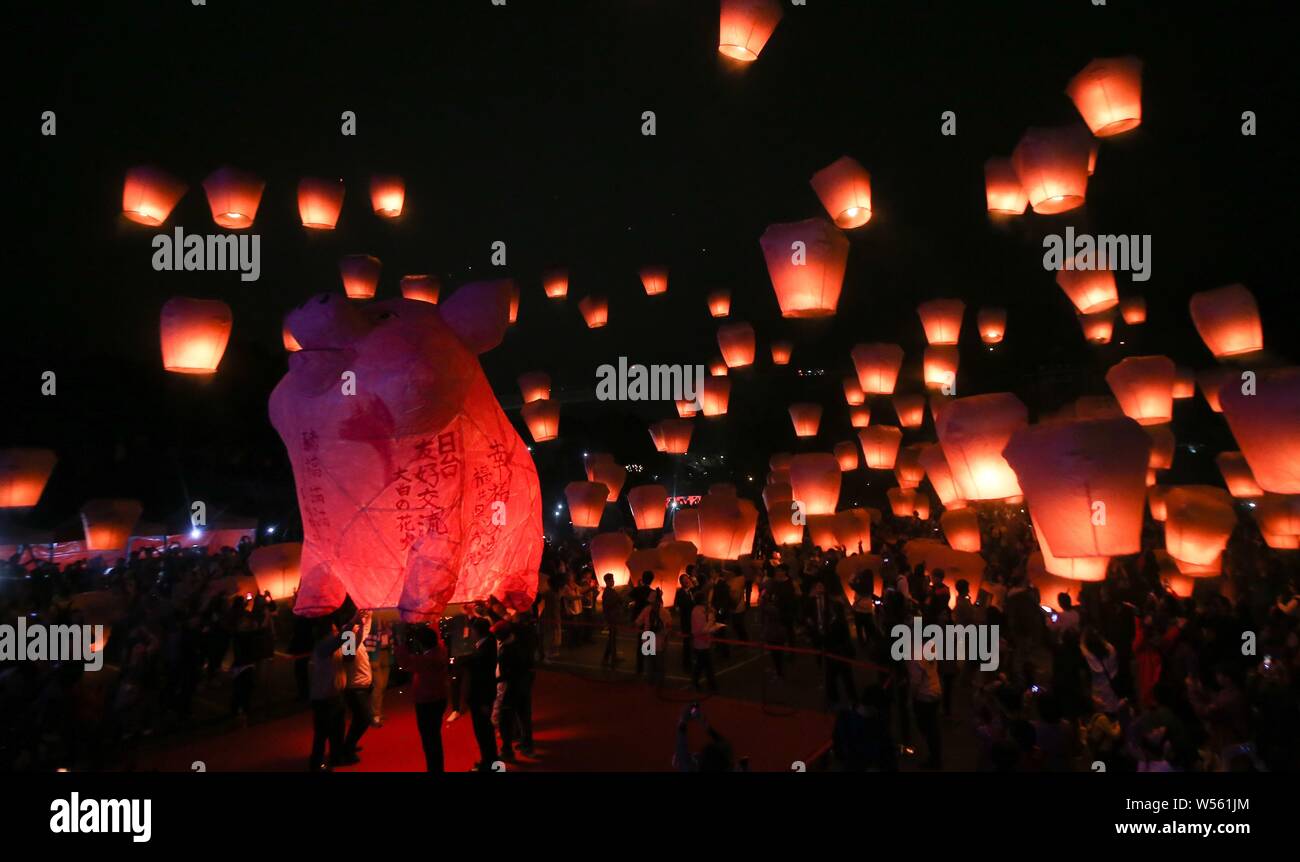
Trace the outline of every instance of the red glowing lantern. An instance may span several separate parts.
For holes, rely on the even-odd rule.
[[[284,348],[287,352],[296,352],[302,350],[301,346],[293,335],[289,328],[287,321],[282,324],[282,341]]]
[[[904,518],[911,517],[916,514],[918,493],[915,489],[906,489],[899,487],[886,489],[887,498],[890,504],[892,514],[896,517]]]
[[[693,425],[688,419],[670,419],[658,421],[659,436],[664,446],[663,451],[667,454],[679,455],[687,453],[692,435]]]
[[[278,601],[292,598],[297,590],[300,578],[302,551],[302,542],[289,542],[264,546],[255,549],[248,559],[248,565],[255,579],[259,593],[269,593],[272,599]]]
[[[866,406],[854,406],[849,408],[850,421],[851,427],[857,429],[867,428],[870,423],[870,409]]]
[[[913,444],[900,449],[895,460],[895,475],[900,487],[907,489],[918,488],[925,475],[925,470],[920,461],[920,455],[925,446],[921,444]]]
[[[608,487],[599,482],[583,481],[575,481],[567,484],[565,488],[565,495],[573,527],[581,528],[595,528],[599,526],[609,494]]]
[[[218,169],[205,178],[203,184],[214,222],[222,227],[233,229],[250,228],[254,222],[265,183],[255,175],[227,166]]]
[[[699,554],[708,558],[722,560],[735,560],[751,551],[754,536],[757,529],[758,511],[752,502],[730,495],[709,493],[702,498],[698,510],[700,529]]]
[[[1077,315],[1086,341],[1096,344],[1108,344],[1112,339],[1114,327],[1114,310],[1107,310],[1093,314]]]
[[[760,239],[768,270],[783,316],[789,318],[813,318],[834,315],[841,291],[850,243],[839,230],[823,219],[810,219],[795,223],[775,224],[768,227]]]
[[[613,574],[615,585],[626,585],[630,580],[629,559],[634,549],[633,541],[626,534],[619,532],[600,533],[592,537],[589,546],[593,569],[603,583],[605,574]]]
[[[517,380],[524,403],[528,403],[549,399],[551,390],[551,378],[546,372],[538,371],[522,373]]]
[[[0,509],[33,507],[38,502],[57,462],[57,455],[52,450],[35,448],[12,448],[0,450]]]
[[[1029,201],[1027,193],[1022,186],[1011,159],[995,157],[985,161],[986,200],[988,212],[999,215],[1022,215],[1028,206]]]
[[[724,325],[718,329],[717,340],[726,368],[737,368],[753,365],[756,349],[756,339],[754,329],[749,323],[739,322]]]
[[[823,410],[822,405],[815,403],[795,403],[790,405],[789,412],[796,436],[802,438],[813,437],[817,435]]]
[[[1143,425],[1154,425],[1169,422],[1172,418],[1172,393],[1176,370],[1174,363],[1166,356],[1140,356],[1126,358],[1110,368],[1106,375],[1106,380],[1125,414]]]
[[[862,389],[859,382],[855,376],[847,376],[842,379],[842,388],[845,396],[846,402],[849,406],[859,406],[865,403],[866,397],[865,393]]]
[[[517,322],[520,304],[521,293],[520,289],[513,279],[504,279],[503,282],[508,286],[509,294],[508,319],[508,324],[513,325]]]
[[[608,322],[608,301],[604,297],[594,296],[588,296],[579,301],[579,309],[589,329],[596,329],[606,326]]]
[[[230,335],[233,323],[230,306],[218,300],[206,300],[183,297],[174,297],[165,303],[161,311],[160,336],[164,370],[185,374],[211,374],[215,372],[224,354]]]
[[[1130,130],[1140,125],[1142,115],[1141,98],[1141,84],[1142,62],[1134,57],[1094,59],[1070,81],[1066,91],[1094,135],[1107,138]]]
[[[116,551],[125,549],[129,538],[142,512],[142,506],[138,501],[130,499],[99,499],[86,502],[81,509],[80,513],[85,535],[86,551]]]
[[[846,441],[835,444],[832,450],[842,472],[857,470],[859,463],[858,450],[857,445],[850,441]]]
[[[1239,372],[1230,368],[1214,368],[1196,374],[1197,383],[1208,405],[1212,411],[1218,413],[1222,413],[1222,406],[1220,402],[1220,391],[1227,382],[1238,378]]]
[[[938,437],[962,498],[969,501],[1006,499],[1022,493],[1015,474],[1001,453],[1013,434],[1027,425],[1027,409],[1021,401],[1010,393],[993,393],[955,399],[946,406],[935,420]]]
[[[709,309],[712,317],[716,318],[729,317],[731,300],[730,291],[726,289],[717,289],[710,293],[707,300]]]
[[[346,255],[339,260],[339,268],[346,295],[352,299],[366,299],[373,298],[376,292],[382,267],[381,261],[375,257],[367,255]]]
[[[1145,323],[1147,315],[1145,299],[1141,296],[1130,296],[1121,300],[1119,304],[1120,312],[1126,325],[1137,325]]]
[[[440,280],[434,276],[426,274],[411,274],[403,276],[400,282],[400,289],[403,297],[410,300],[436,304],[439,298],[441,286]]]
[[[944,512],[940,517],[940,524],[949,545],[955,550],[978,553],[982,550],[981,537],[978,516],[973,509],[960,509]]]
[[[1044,215],[1065,212],[1083,205],[1086,197],[1091,144],[1076,127],[1032,128],[1025,132],[1014,151],[1012,161],[1017,175],[1035,213]]]
[[[1189,369],[1178,365],[1175,372],[1175,377],[1172,390],[1172,398],[1176,400],[1188,399],[1194,397],[1196,383],[1194,373]]]
[[[1150,457],[1147,465],[1149,470],[1163,470],[1171,468],[1176,446],[1176,440],[1171,430],[1165,425],[1143,426],[1148,435],[1151,443]]]
[[[774,541],[777,545],[795,545],[801,542],[804,530],[803,519],[794,518],[796,508],[793,504],[793,490],[788,482],[768,483],[763,492],[763,499],[769,515],[769,525]]]
[[[1113,272],[1107,269],[1079,269],[1067,268],[1059,271],[1056,277],[1057,283],[1074,305],[1080,314],[1089,315],[1108,310],[1119,304],[1116,282]]]
[[[1234,285],[1193,294],[1189,303],[1193,323],[1204,342],[1216,358],[1240,356],[1263,350],[1263,337],[1259,311],[1253,294],[1241,284]]]
[[[655,296],[667,293],[668,271],[666,267],[656,266],[647,266],[640,269],[640,277],[647,296]]]
[[[698,509],[675,508],[672,520],[672,525],[674,541],[690,543],[697,548],[700,546],[700,526]]]
[[[675,400],[675,406],[680,418],[687,419],[694,417],[698,413],[700,408],[695,401],[685,399]]]
[[[743,62],[755,61],[782,17],[782,10],[778,0],[723,0],[721,6],[719,36],[719,52],[728,57]]]
[[[858,344],[852,348],[851,354],[862,390],[868,394],[893,394],[903,359],[903,349],[896,344],[880,343]]]
[[[547,399],[529,401],[522,406],[521,415],[534,441],[538,443],[551,441],[557,438],[559,433],[560,413],[560,403]]]
[[[824,515],[833,514],[837,507],[842,478],[839,464],[834,455],[827,453],[802,453],[792,457],[789,470],[793,499],[801,503],[805,515]]]
[[[714,377],[724,377],[728,375],[728,368],[725,360],[721,357],[715,357],[710,363],[710,374]]]
[[[1252,383],[1246,380],[1225,382],[1219,389],[1220,403],[1229,426],[1259,486],[1265,491],[1277,494],[1300,494],[1300,367],[1291,366],[1257,373]]]
[[[921,303],[917,308],[929,345],[958,345],[965,305],[960,299],[936,299]]]
[[[1300,495],[1286,495],[1266,494],[1257,501],[1254,513],[1258,525],[1267,545],[1271,548],[1283,550],[1300,548]]]
[[[944,507],[950,510],[965,508],[965,501],[961,498],[941,446],[932,443],[922,446],[918,459],[935,491]]]
[[[931,499],[923,490],[915,490],[914,507],[915,516],[922,521],[928,520],[931,516]]]
[[[159,226],[165,221],[176,204],[187,190],[186,184],[159,169],[149,166],[139,166],[128,169],[123,188],[122,207],[124,216],[131,221],[148,226]]]
[[[662,529],[665,521],[667,492],[665,486],[657,484],[636,486],[628,491],[627,499],[637,530],[655,530]]]
[[[1197,567],[1213,568],[1217,574],[1221,554],[1237,522],[1237,516],[1227,492],[1214,486],[1193,486],[1172,487],[1165,497],[1166,510],[1165,531],[1166,551],[1176,560]],[[1193,573],[1180,566],[1185,575]]]
[[[1099,581],[1104,579],[1110,557],[1102,556],[1078,557],[1063,557],[1054,555],[1036,519],[1031,511],[1030,515],[1031,523],[1045,568],[1048,573],[1072,581]]]
[[[1249,466],[1241,452],[1227,451],[1219,454],[1215,460],[1229,492],[1234,498],[1247,499],[1262,497],[1264,492],[1257,483]]]
[[[815,173],[810,182],[830,217],[839,228],[852,229],[865,225],[872,217],[870,175],[857,161],[848,156],[844,156]]]
[[[712,417],[721,416],[727,413],[730,391],[730,381],[725,377],[714,377],[710,376],[703,381],[699,398],[701,405],[701,411],[705,417]]]
[[[1162,522],[1166,521],[1167,511],[1165,499],[1171,487],[1160,485],[1150,485],[1147,490],[1147,502],[1153,521]]]
[[[341,180],[331,180],[307,177],[300,180],[298,187],[298,203],[301,221],[304,227],[311,229],[334,229],[341,211],[344,195],[344,186]]]
[[[890,470],[894,468],[902,438],[902,431],[897,427],[886,425],[873,425],[859,431],[859,439],[867,468],[872,469]]]
[[[923,354],[923,379],[927,387],[951,392],[955,390],[957,372],[959,367],[959,355],[958,348],[954,346],[927,346]]]
[[[776,341],[771,344],[771,353],[773,364],[779,366],[784,366],[789,364],[792,353],[792,344],[788,341]]]
[[[997,344],[1001,342],[1005,335],[1007,320],[1007,311],[1002,308],[991,307],[980,309],[977,316],[977,324],[983,344]]]
[[[788,470],[792,462],[793,454],[781,452],[783,453],[773,453],[769,459],[769,468],[774,471],[779,470]]]
[[[916,394],[898,394],[893,396],[892,402],[899,420],[899,425],[903,428],[919,428],[923,424],[926,404],[924,396]]]
[[[372,175],[370,182],[370,193],[373,210],[378,215],[385,218],[396,218],[401,216],[404,207],[405,187],[404,181],[400,176],[392,175]]]
[[[589,463],[587,471],[590,481],[604,485],[608,489],[607,502],[614,503],[618,500],[622,487],[626,480],[627,472],[625,468],[613,461],[611,457],[607,456]]]

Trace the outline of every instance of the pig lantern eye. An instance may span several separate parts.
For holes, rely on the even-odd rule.
[[[377,320],[383,321],[397,317],[397,315],[390,311],[384,311],[379,314]]]

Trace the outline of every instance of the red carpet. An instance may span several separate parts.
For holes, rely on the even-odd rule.
[[[507,767],[513,771],[671,771],[676,723],[689,694],[681,691],[666,692],[663,699],[648,685],[635,681],[605,682],[557,672],[539,671],[534,690],[534,723],[537,758]],[[193,761],[203,761],[208,771],[304,771],[311,745],[311,714],[305,709],[296,715],[169,747],[142,758],[137,769],[190,772]],[[748,756],[753,771],[790,771],[793,761],[810,759],[830,738],[832,716],[806,711],[774,716],[765,713],[759,704],[716,696],[703,701],[703,709],[711,725],[730,741],[737,757]],[[385,697],[385,726],[371,729],[361,742],[363,763],[340,771],[420,771],[424,762],[408,693],[390,690]],[[478,757],[468,717],[444,726],[445,767],[450,771],[467,771]],[[699,748],[703,734],[692,726],[692,747]]]

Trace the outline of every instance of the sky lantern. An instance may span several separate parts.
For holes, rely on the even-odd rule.
[[[923,376],[925,385],[929,388],[940,389],[954,389],[960,360],[957,346],[927,346],[923,354]]]
[[[588,464],[588,473],[590,481],[605,485],[608,490],[607,502],[616,503],[627,476],[627,470],[610,458],[603,458]]]
[[[710,360],[710,374],[715,377],[722,377],[727,376],[729,370],[726,361],[720,356]]]
[[[1291,366],[1258,372],[1252,389],[1241,379],[1229,379],[1219,390],[1220,402],[1229,426],[1259,486],[1265,491],[1277,494],[1300,494],[1300,367]]]
[[[1031,509],[1030,519],[1046,571],[1053,575],[1073,581],[1099,581],[1104,580],[1110,557],[1102,556],[1080,557],[1063,557],[1054,554]]]
[[[770,346],[773,365],[784,366],[789,364],[792,353],[792,344],[788,341],[774,341]]]
[[[85,535],[86,551],[112,551],[125,550],[130,536],[141,516],[143,510],[139,501],[131,499],[97,499],[86,502],[82,507],[80,513]]]
[[[1216,456],[1215,461],[1231,496],[1238,499],[1251,499],[1261,497],[1265,494],[1256,481],[1242,453],[1235,451],[1225,451]]]
[[[700,393],[701,411],[705,417],[712,417],[721,416],[727,413],[730,391],[730,380],[725,377],[718,377],[710,376],[703,380]]]
[[[807,517],[806,525],[810,543],[814,546],[824,550],[834,547],[839,544],[834,529],[835,515],[813,515]]]
[[[737,322],[722,325],[717,332],[717,340],[724,362],[728,368],[737,368],[753,365],[756,351],[756,339],[753,326],[746,322]]]
[[[848,156],[844,156],[818,171],[811,178],[811,185],[836,226],[842,229],[852,229],[865,225],[872,217],[870,175],[857,161]]]
[[[167,371],[185,374],[211,374],[215,372],[224,354],[233,324],[231,308],[223,301],[175,297],[165,303],[161,311],[160,331],[163,365]]]
[[[816,218],[794,223],[774,224],[767,228],[759,240],[783,318],[811,318],[831,316],[835,313],[842,287],[850,243],[843,234],[824,219]]]
[[[232,229],[250,228],[254,222],[265,184],[258,176],[226,165],[210,174],[203,182],[213,219],[219,226]]]
[[[1056,281],[1080,314],[1088,315],[1114,308],[1119,302],[1116,282],[1113,272],[1107,269],[1062,269],[1057,272]]]
[[[438,277],[427,274],[409,274],[403,276],[400,281],[400,290],[403,297],[410,300],[437,304],[440,295],[441,283]]]
[[[124,181],[122,203],[123,215],[131,221],[148,226],[159,226],[167,219],[176,204],[187,191],[186,184],[160,169],[150,166],[137,166],[128,170]]]
[[[860,429],[868,427],[870,423],[870,408],[866,406],[853,406],[849,408],[850,422],[851,428]]]
[[[547,398],[524,403],[521,410],[521,415],[534,441],[538,443],[546,442],[556,439],[559,433],[560,413],[560,403]]]
[[[951,510],[965,507],[965,501],[961,498],[941,446],[936,443],[930,443],[923,446],[919,454],[919,461],[924,469],[929,480],[944,507]]]
[[[866,466],[870,469],[890,470],[894,468],[902,438],[902,431],[897,427],[886,425],[873,425],[859,431],[859,441],[862,448]]]
[[[693,429],[693,423],[687,419],[675,419],[669,418],[656,423],[659,428],[660,438],[663,442],[665,454],[679,455],[687,453],[692,435]]]
[[[892,397],[892,402],[902,428],[919,428],[923,424],[926,404],[924,396],[919,394],[897,394]]]
[[[789,408],[790,415],[796,436],[802,438],[813,437],[817,435],[822,415],[823,409],[821,405],[817,403],[804,402],[791,404]]]
[[[668,278],[668,271],[666,267],[660,266],[645,266],[640,271],[640,277],[647,296],[654,296],[663,294],[667,292]]]
[[[1171,487],[1157,484],[1147,487],[1147,502],[1153,521],[1164,522],[1167,516],[1166,497]]]
[[[298,203],[300,216],[303,226],[310,229],[327,230],[335,228],[341,211],[344,195],[344,186],[341,180],[332,180],[309,177],[305,177],[300,180],[298,187]]]
[[[1109,344],[1113,336],[1115,311],[1109,309],[1093,314],[1081,314],[1077,315],[1085,340],[1094,344]]]
[[[1140,124],[1142,115],[1141,96],[1142,61],[1135,57],[1094,59],[1070,81],[1066,91],[1094,135],[1098,137],[1108,137],[1131,130]]]
[[[521,291],[517,283],[512,279],[503,279],[502,281],[508,286],[509,294],[508,319],[508,324],[513,325],[517,322],[520,304]]]
[[[1196,380],[1194,372],[1190,369],[1183,366],[1176,366],[1175,377],[1172,390],[1172,398],[1176,400],[1183,400],[1193,398],[1195,394]]]
[[[1164,470],[1171,469],[1177,440],[1168,425],[1156,425],[1144,426],[1151,443],[1151,449],[1147,468],[1154,470]]]
[[[1147,315],[1146,303],[1144,296],[1129,296],[1122,299],[1119,304],[1120,312],[1126,325],[1139,325],[1145,323]]]
[[[674,508],[672,519],[672,533],[675,541],[688,542],[698,548],[701,544],[699,514],[698,509],[690,508]]]
[[[984,166],[987,208],[990,213],[997,215],[1022,215],[1028,207],[1029,201],[1027,194],[1021,183],[1011,159],[999,157],[987,159]]]
[[[287,321],[282,324],[282,343],[286,352],[296,352],[302,350],[301,346],[293,335],[289,328]]]
[[[866,399],[865,393],[862,389],[855,375],[847,375],[842,380],[842,387],[846,402],[850,406],[858,406],[864,404]]]
[[[1165,543],[1167,552],[1176,560],[1197,567],[1213,568],[1217,574],[1221,554],[1238,520],[1229,494],[1222,489],[1210,486],[1190,485],[1173,487],[1166,495]],[[1184,574],[1192,574],[1180,565]]]
[[[1047,569],[1043,552],[1032,552],[1028,559],[1027,571],[1031,585],[1038,591],[1040,604],[1048,607],[1059,614],[1063,609],[1060,594],[1069,595],[1073,608],[1078,607],[1084,581],[1051,574]]]
[[[1082,135],[1076,126],[1047,128],[1030,128],[1023,134],[1012,155],[1013,165],[1035,213],[1045,215],[1061,213],[1081,206],[1085,203],[1091,142]]]
[[[921,303],[917,308],[929,345],[958,345],[965,305],[960,299],[935,299]]]
[[[792,453],[781,452],[771,454],[769,461],[769,468],[774,471],[783,469],[787,471],[790,467],[793,459]]]
[[[955,399],[943,409],[936,421],[938,437],[962,498],[969,501],[998,500],[1016,496],[1022,493],[1014,471],[1003,457],[1002,451],[1014,433],[1027,426],[1027,408],[1017,397],[1010,393],[992,393]]]
[[[904,355],[902,348],[896,344],[884,343],[857,344],[852,348],[851,354],[862,390],[868,394],[893,394]]]
[[[1196,373],[1197,384],[1207,404],[1214,413],[1222,413],[1222,406],[1220,402],[1220,390],[1227,381],[1240,379],[1240,372],[1232,368],[1217,367]]]
[[[997,307],[980,308],[977,317],[977,326],[983,343],[992,345],[1000,343],[1005,336],[1007,320],[1007,314],[1006,309]]]
[[[655,530],[662,529],[665,521],[667,490],[664,485],[656,484],[636,486],[628,491],[627,501],[638,530]]]
[[[699,553],[704,557],[721,560],[736,560],[742,555],[750,552],[757,526],[758,512],[752,501],[734,496],[709,493],[703,497],[697,509],[700,527]]]
[[[872,515],[866,508],[854,508],[840,511],[833,516],[832,529],[836,544],[844,547],[849,554],[858,553],[860,546],[863,553],[870,552]]]
[[[524,403],[529,403],[549,399],[551,391],[551,380],[550,375],[542,371],[532,371],[521,374],[517,379],[521,394]]]
[[[978,516],[973,509],[964,508],[944,512],[940,517],[940,524],[949,546],[956,550],[978,553],[981,551],[981,537]]]
[[[827,453],[803,453],[793,456],[790,467],[790,482],[795,500],[803,504],[805,515],[820,515],[833,514],[837,507],[842,478],[839,464],[834,455]]]
[[[569,274],[567,269],[560,267],[551,267],[544,271],[542,277],[544,291],[547,298],[552,299],[563,299],[567,297],[569,282]]]
[[[722,318],[730,315],[731,297],[730,291],[724,288],[719,288],[710,292],[707,298],[707,303],[712,317],[717,318]]]
[[[894,472],[900,487],[909,489],[918,487],[925,476],[925,470],[919,459],[924,444],[913,444],[900,449],[895,460]]]
[[[648,430],[652,440],[656,452],[662,453],[665,452],[665,445],[662,436],[662,427],[660,422],[654,422],[649,425]]]
[[[373,256],[357,254],[340,257],[339,268],[346,295],[352,299],[368,299],[375,297],[382,267],[381,261]]]
[[[603,483],[588,481],[575,481],[567,484],[565,488],[565,495],[569,510],[571,521],[574,527],[585,528],[598,528],[609,494],[608,488]]]
[[[844,441],[835,444],[832,451],[843,473],[858,469],[859,462],[858,447],[853,441]]]
[[[1125,414],[1143,425],[1153,425],[1169,422],[1172,418],[1172,392],[1176,369],[1172,360],[1164,356],[1137,356],[1126,358],[1110,368],[1106,375],[1106,380]]]
[[[761,494],[763,500],[766,507],[771,510],[777,503],[793,501],[793,490],[788,481],[768,481]]]
[[[765,488],[763,496],[768,512],[769,527],[772,533],[774,542],[778,545],[797,545],[802,541],[805,525],[794,520],[793,492],[789,483],[772,483]]]
[[[602,583],[606,574],[613,574],[615,585],[624,585],[629,583],[631,579],[628,561],[634,550],[632,539],[623,532],[607,532],[598,534],[592,537],[589,546],[593,569]]]
[[[10,448],[0,450],[0,509],[34,507],[39,500],[57,462],[57,456],[52,450],[37,448]]]
[[[1092,177],[1095,173],[1096,165],[1099,152],[1099,146],[1096,140],[1094,139],[1090,141],[1089,153],[1088,176]]]
[[[632,582],[638,583],[645,572],[649,571],[653,576],[652,587],[662,590],[664,607],[672,607],[677,591],[677,582],[684,569],[678,567],[668,559],[662,548],[634,549],[627,559],[627,566]],[[691,560],[696,556],[692,549]],[[693,545],[682,543],[694,549]]]
[[[401,216],[404,207],[405,189],[405,182],[400,176],[375,174],[370,178],[370,194],[373,209],[376,215],[385,218],[396,218]]]
[[[579,301],[579,309],[589,329],[601,328],[607,325],[609,315],[608,302],[606,298],[598,296],[588,296]]]
[[[782,17],[782,9],[778,0],[722,0],[720,16],[719,39],[719,52],[728,57],[746,63],[755,61]]]
[[[886,494],[894,517],[907,518],[916,514],[917,500],[917,490],[908,488],[895,487],[887,489]]]
[[[299,582],[302,553],[302,542],[287,542],[257,547],[248,558],[248,565],[255,579],[259,593],[270,593],[272,600],[280,601],[292,598],[297,590]]]
[[[1056,557],[1109,557],[1139,552],[1143,514],[1147,496],[1146,477],[1151,440],[1142,428],[1129,418],[1045,422],[1014,433],[1002,454],[1013,469],[1035,520]]]
[[[1266,494],[1256,501],[1254,516],[1267,545],[1271,548],[1283,550],[1300,548],[1300,495],[1288,495]]]
[[[680,399],[675,401],[675,406],[680,418],[687,419],[694,417],[700,411],[695,401],[687,399]]]
[[[1253,294],[1243,285],[1236,284],[1225,287],[1193,294],[1189,302],[1193,322],[1203,341],[1216,358],[1240,356],[1262,350],[1264,345],[1259,311]]]

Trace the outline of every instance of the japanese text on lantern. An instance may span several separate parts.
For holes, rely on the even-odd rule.
[[[457,480],[463,461],[458,432],[450,431],[419,440],[415,445],[415,456],[404,466],[397,468],[391,483],[397,496],[395,504],[397,527],[401,536],[400,549],[407,550],[422,536],[428,533],[448,534],[447,514],[459,504],[459,484]],[[441,489],[444,484],[449,485],[449,492],[456,495],[454,499],[445,499]]]
[[[301,491],[301,507],[305,522],[313,532],[330,529],[330,525],[324,492],[318,482],[324,475],[319,452],[319,438],[315,431],[303,431],[301,441],[305,457],[305,475],[311,479],[311,483]]]

